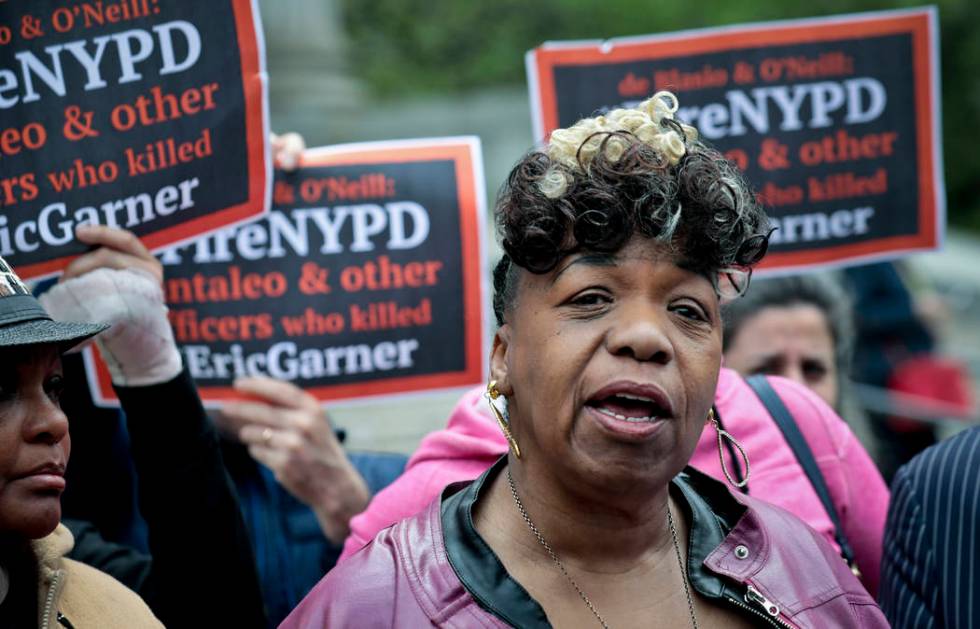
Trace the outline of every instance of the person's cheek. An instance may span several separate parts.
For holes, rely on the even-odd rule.
[[[71,452],[71,441],[70,430],[65,436],[60,443],[62,449],[65,457],[66,463],[69,461]]]

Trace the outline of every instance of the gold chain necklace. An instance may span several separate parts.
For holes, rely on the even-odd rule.
[[[563,575],[576,591],[604,629],[609,629],[609,627],[594,605],[576,582],[567,571],[562,562],[532,521],[517,492],[509,467],[507,473],[510,490],[518,510],[523,519],[534,536],[548,554]],[[690,591],[671,511],[668,502],[667,513],[668,524],[681,574],[693,629],[699,629],[693,601]]]

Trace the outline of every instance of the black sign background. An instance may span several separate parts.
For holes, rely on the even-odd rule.
[[[707,65],[732,70],[737,60],[757,66],[766,58],[804,56],[815,59],[823,51],[834,50],[851,56],[854,61],[854,77],[873,77],[884,85],[889,99],[883,115],[868,123],[846,127],[851,135],[885,132],[898,132],[894,155],[868,160],[855,160],[821,167],[828,174],[836,170],[853,172],[857,176],[868,176],[884,166],[888,172],[888,193],[875,197],[874,206],[888,213],[888,219],[877,224],[875,230],[838,239],[838,243],[859,242],[889,236],[916,234],[920,228],[916,212],[888,212],[889,208],[901,208],[918,199],[917,166],[913,157],[917,152],[913,101],[914,80],[911,35],[896,35],[858,40],[846,40],[805,45],[777,46],[600,66],[569,66],[555,68],[555,81],[558,97],[560,125],[564,127],[595,112],[626,104],[607,99],[611,95],[615,100],[619,82],[631,72],[637,76],[653,77],[656,71],[674,69],[692,74]],[[822,138],[842,126],[783,132],[778,130],[776,106],[770,103],[771,132],[763,136],[751,130],[746,135],[707,141],[723,152],[736,148],[746,149],[750,156],[758,155],[762,138],[772,138],[787,145],[789,155],[796,155],[804,143]],[[758,187],[769,181],[783,187],[823,173],[804,165],[784,170],[763,170],[753,158],[745,171],[749,179]],[[726,102],[725,93],[732,89],[749,90],[772,84],[759,81],[750,84],[691,90],[675,90],[681,105],[687,107]],[[807,211],[833,210],[842,206],[841,201],[821,202],[806,202]],[[807,248],[806,242],[776,245],[773,250],[798,251]],[[805,100],[800,110],[800,119],[806,121],[812,113],[810,102]],[[778,217],[787,209],[798,209],[770,207],[771,215]]]
[[[161,253],[165,268],[165,291],[178,345],[205,401],[213,403],[236,397],[230,387],[236,376],[269,375],[291,381],[324,400],[459,386],[477,383],[482,376],[482,317],[479,236],[474,230],[484,224],[473,184],[482,173],[473,173],[473,144],[447,146],[440,157],[390,160],[382,153],[387,143],[378,143],[378,160],[346,165],[342,152],[332,165],[315,165],[315,157],[294,172],[275,172],[276,204],[270,215],[248,224],[217,233]],[[300,353],[363,345],[369,348],[402,341],[417,342],[409,366],[334,373],[321,372],[315,377],[286,377],[262,364],[258,370],[241,369],[249,355],[268,354],[277,343],[294,343],[296,348],[282,355],[295,366]],[[374,247],[371,251],[350,251],[355,236],[353,219],[348,216],[340,226],[337,241],[344,251],[322,254],[325,239],[310,213],[335,220],[336,212],[362,205],[384,206],[403,202],[418,204],[428,214],[428,236],[411,249],[391,249],[386,246],[391,232],[387,228],[369,238]],[[226,279],[234,266],[237,276],[281,274],[288,289],[281,296],[216,300],[187,298],[195,277]],[[432,270],[418,287],[349,290],[342,280],[345,269],[378,263],[384,256],[390,265],[428,264]],[[372,303],[390,309],[412,308],[424,321],[395,327],[355,330],[352,309],[367,313]],[[343,330],[321,329],[289,334],[282,319],[300,320],[310,308],[320,317],[342,318]],[[383,185],[358,189],[351,198],[337,198],[325,186],[303,198],[309,182],[340,182],[354,187],[366,179]],[[286,237],[272,238],[270,225],[287,220],[294,234],[305,220],[308,250],[304,256]],[[242,321],[267,316],[271,337],[242,338]],[[327,272],[323,278],[330,291],[301,290],[312,285],[310,265]],[[100,366],[95,399],[113,400],[104,369]],[[215,338],[219,320],[236,319],[237,332],[227,339]],[[411,238],[418,226],[409,214],[404,221],[403,236]],[[226,368],[215,368],[215,355],[243,357],[239,362],[226,360]],[[251,251],[243,256],[237,239],[252,242]],[[211,319],[205,335],[203,321]],[[210,278],[198,284],[211,287]],[[250,323],[253,336],[258,328]]]
[[[138,29],[149,33],[155,43],[151,55],[134,66],[143,78],[122,84],[118,47],[109,42],[98,65],[107,87],[84,91],[87,75],[81,64],[63,48],[59,54],[67,93],[60,97],[34,75],[33,84],[41,99],[2,110],[2,129],[21,128],[30,123],[40,123],[46,130],[47,140],[43,148],[0,157],[0,172],[4,178],[34,173],[38,194],[33,200],[0,197],[0,207],[11,233],[22,222],[36,219],[43,208],[58,201],[67,205],[68,218],[57,217],[58,222],[71,219],[73,211],[147,192],[152,198],[159,188],[197,177],[200,183],[193,191],[193,207],[135,225],[121,225],[144,237],[170,228],[167,243],[196,235],[179,227],[190,221],[250,202],[251,177],[265,178],[260,98],[246,103],[245,83],[259,80],[258,75],[243,77],[243,50],[251,54],[245,66],[256,62],[254,32],[238,33],[236,11],[251,11],[249,1],[229,0],[204,2],[129,0],[131,19],[98,25],[78,10],[80,3],[59,1],[9,2],[0,4],[0,22],[15,30],[14,41],[0,48],[0,68],[11,70],[23,81],[16,53],[28,50],[50,65],[51,59],[44,49],[81,39],[90,53],[96,49],[92,39]],[[112,128],[111,111],[123,103],[133,104],[140,95],[151,99],[151,87],[180,99],[185,90],[218,83],[213,95],[216,107],[145,126],[139,123],[124,132]],[[179,73],[159,75],[163,52],[153,27],[176,20],[188,22],[198,31],[201,43],[200,57],[193,66]],[[148,173],[131,174],[126,149],[144,153],[148,145],[170,138],[177,144],[200,140],[205,129],[210,133],[210,154]],[[49,262],[84,252],[86,245],[73,241],[59,247],[44,243],[34,251],[6,252],[6,258],[27,276],[58,269]],[[76,160],[95,167],[110,159],[119,169],[114,181],[79,187],[58,193],[48,180],[48,173],[71,170]],[[63,131],[69,106],[92,115],[90,127],[99,136],[70,140]],[[26,41],[18,32],[25,17],[37,17],[45,35]],[[227,224],[262,213],[265,194],[251,207],[223,221]],[[187,54],[186,39],[178,32],[173,38],[175,59],[180,62]],[[57,32],[52,23],[66,24],[65,9],[71,9],[75,26],[66,32]],[[252,138],[246,116],[259,117],[251,124]],[[168,244],[151,238],[150,246]]]
[[[933,8],[777,23],[597,42],[547,43],[527,55],[539,139],[555,128],[569,126],[579,119],[615,108],[633,106],[661,89],[675,93],[681,106],[677,116],[699,129],[701,137],[741,165],[778,227],[763,268],[794,267],[891,257],[908,251],[937,248],[945,217],[938,124],[938,96],[936,18]],[[830,126],[809,126],[813,109],[811,97],[805,96],[798,111],[803,128],[781,130],[782,111],[770,93],[781,88],[786,96],[832,84],[844,89],[857,83],[879,85],[887,100],[878,117],[849,123],[844,120],[847,103],[830,113]],[[727,110],[715,129],[731,123],[729,94],[739,93],[758,110],[756,95],[763,93],[768,129],[757,130],[744,115],[745,134],[715,136],[689,111],[712,105]],[[872,102],[867,90],[859,89],[858,107],[863,110]],[[784,151],[785,163],[773,164],[772,147]],[[850,148],[839,154],[841,143],[849,147],[877,146],[872,150]]]

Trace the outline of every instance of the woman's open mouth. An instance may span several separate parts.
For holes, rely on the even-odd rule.
[[[673,418],[673,410],[668,397],[658,387],[630,382],[617,382],[602,388],[586,402],[586,406],[604,427],[614,432],[635,437],[650,436],[661,424],[661,420]]]
[[[665,417],[665,412],[655,401],[641,396],[635,396],[627,394],[618,394],[589,404],[599,412],[622,421],[637,422],[650,422]]]

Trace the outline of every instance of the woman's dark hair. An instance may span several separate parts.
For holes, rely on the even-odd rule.
[[[615,253],[637,233],[672,244],[688,267],[709,276],[728,266],[750,267],[761,259],[768,245],[769,223],[765,213],[739,169],[717,151],[697,139],[695,130],[672,119],[677,106],[672,95],[660,93],[631,111],[622,109],[584,120],[567,129],[555,131],[547,149],[530,151],[516,164],[499,193],[494,216],[505,253],[494,269],[494,311],[499,326],[503,323],[506,306],[514,302],[518,267],[533,273],[548,273],[566,256],[581,251]]]

